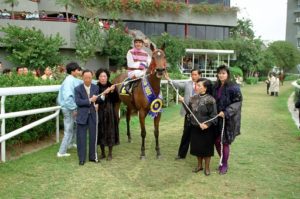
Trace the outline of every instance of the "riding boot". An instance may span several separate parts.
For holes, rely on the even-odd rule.
[[[130,94],[132,89],[131,90],[132,82],[131,80],[133,79],[128,77],[125,82],[126,82],[124,86],[127,93],[128,94]]]
[[[101,155],[100,159],[104,159],[106,157],[105,152],[105,146],[101,144],[100,147],[101,151]]]
[[[112,160],[112,148],[114,147],[110,146],[109,147],[109,151],[107,159],[108,161]]]
[[[222,174],[226,174],[228,169],[228,162],[230,150],[229,144],[223,144],[223,154],[222,161],[222,165],[219,170],[219,172],[222,176]]]

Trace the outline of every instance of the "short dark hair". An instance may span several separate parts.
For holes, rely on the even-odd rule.
[[[213,87],[212,83],[209,79],[205,78],[200,78],[196,81],[198,82],[196,83],[203,82],[203,86],[207,89],[206,92],[208,94],[212,95],[213,91]]]
[[[110,77],[110,72],[106,69],[101,68],[97,70],[95,76],[96,74],[96,79],[98,80],[101,73],[104,73],[102,72],[106,73],[108,81]]]
[[[79,63],[73,62],[71,62],[66,65],[66,69],[68,74],[71,74],[71,72],[76,70],[78,70],[76,69],[81,70],[81,67],[77,64]]]
[[[18,70],[24,68],[20,66],[16,68],[16,72],[18,72]]]
[[[198,75],[201,75],[202,74],[200,70],[198,69],[192,69],[191,72],[191,74],[195,71],[199,72],[198,73]]]
[[[86,69],[82,71],[82,76],[86,73],[90,72],[93,76],[93,72],[91,70],[87,69]]]

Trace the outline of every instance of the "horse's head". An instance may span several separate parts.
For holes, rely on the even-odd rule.
[[[153,73],[155,74],[157,78],[162,78],[166,70],[166,59],[164,51],[164,44],[163,47],[160,49],[155,49],[153,45],[151,43],[150,47],[152,51],[152,58],[151,63],[149,69],[150,69],[150,73],[153,74]]]

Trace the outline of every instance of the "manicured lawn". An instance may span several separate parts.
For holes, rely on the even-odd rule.
[[[212,173],[208,178],[202,173],[195,174],[191,172],[196,164],[196,158],[189,155],[185,161],[174,161],[182,131],[183,120],[179,115],[179,105],[164,110],[160,126],[160,139],[162,159],[157,160],[155,154],[155,146],[152,121],[148,117],[147,124],[146,153],[147,158],[143,162],[139,158],[141,141],[137,117],[132,120],[132,129],[133,143],[127,143],[124,119],[121,126],[121,145],[114,148],[114,158],[111,162],[103,161],[99,164],[88,163],[80,168],[75,149],[71,151],[71,157],[65,158],[55,158],[59,145],[55,145],[4,164],[0,164],[0,198],[300,198],[300,142],[298,138],[300,133],[294,124],[287,109],[287,99],[293,90],[292,86],[286,82],[278,98],[265,95],[265,85],[261,84],[242,87],[244,98],[242,117],[242,133],[232,145],[228,174],[220,176],[215,169],[218,165],[218,158],[217,153],[212,160]]]

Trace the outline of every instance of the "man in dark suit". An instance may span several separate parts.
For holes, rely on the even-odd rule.
[[[82,73],[83,83],[75,88],[75,100],[77,107],[77,116],[76,120],[77,124],[77,149],[79,160],[79,165],[84,165],[86,158],[86,147],[87,131],[89,128],[89,160],[96,163],[98,162],[97,151],[97,139],[96,124],[97,120],[96,115],[96,110],[95,103],[97,99],[99,94],[99,89],[97,85],[92,84],[92,79],[93,75],[91,71],[85,69]]]
[[[192,69],[191,72],[191,80],[184,82],[180,82],[172,81],[173,85],[178,89],[183,89],[184,91],[184,103],[188,105],[191,97],[196,94],[194,88],[195,90],[195,81],[196,83],[199,78],[201,78],[201,71],[196,69]],[[189,148],[190,140],[190,127],[187,121],[187,117],[186,112],[183,106],[182,107],[180,112],[181,116],[185,116],[184,123],[184,127],[182,136],[180,144],[178,151],[178,154],[175,159],[177,160],[180,159],[185,159],[186,156]],[[170,79],[167,74],[166,78],[169,82],[170,80]]]

